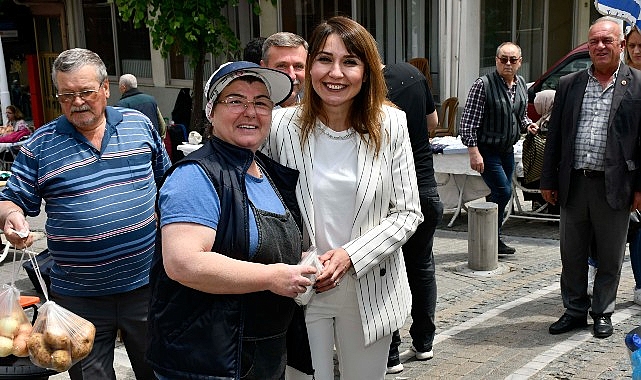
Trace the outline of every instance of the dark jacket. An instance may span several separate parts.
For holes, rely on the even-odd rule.
[[[141,112],[150,119],[152,123],[158,132],[161,133],[158,117],[157,103],[154,97],[150,95],[142,93],[141,91],[136,88],[132,88],[123,93],[119,101],[116,106],[128,108],[137,110]]]
[[[159,230],[150,278],[152,292],[149,316],[149,342],[147,356],[156,371],[170,378],[191,379],[236,379],[239,375],[240,362],[239,349],[243,332],[243,302],[247,295],[210,294],[186,287],[170,279],[165,272],[162,261],[161,234]],[[249,251],[248,200],[245,188],[245,175],[254,157],[251,151],[228,144],[216,138],[206,141],[204,146],[176,164],[168,171],[167,176],[179,165],[189,162],[197,162],[208,174],[220,199],[221,215],[226,215],[226,223],[218,223],[213,250],[237,259],[246,260]],[[256,158],[278,188],[285,203],[300,227],[300,215],[294,194],[298,176],[297,171],[280,165],[258,152]],[[311,374],[311,355],[304,325],[302,312],[298,309],[293,321],[297,334],[290,338],[288,333],[288,348],[295,344],[297,352],[288,351],[288,364]]]
[[[519,140],[521,131],[521,120],[525,114],[527,103],[527,89],[525,81],[522,77],[517,75],[515,79],[517,83],[515,99],[512,103],[504,82],[497,70],[482,77],[484,85],[486,99],[483,118],[483,123],[481,127],[477,129],[478,147],[485,146],[497,151],[506,152],[512,151],[514,144]]]
[[[630,69],[626,64],[621,64],[616,79],[609,116],[605,156],[605,191],[608,204],[615,210],[629,209],[633,200],[633,192],[641,192],[641,178],[638,173],[641,162],[641,71]],[[548,126],[543,169],[541,180],[541,189],[559,191],[559,202],[562,208],[567,204],[570,187],[571,172],[574,166],[575,145],[578,122],[581,111],[582,103],[589,76],[587,69],[561,77],[555,97],[554,105]]]

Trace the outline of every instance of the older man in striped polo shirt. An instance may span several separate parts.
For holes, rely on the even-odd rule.
[[[92,353],[69,370],[71,379],[114,379],[113,354],[117,329],[121,333],[137,379],[153,379],[153,372],[144,360],[146,324],[149,296],[148,277],[156,236],[156,220],[154,210],[157,181],[161,180],[170,163],[158,133],[149,120],[136,111],[106,106],[110,91],[106,67],[98,55],[86,49],[71,49],[60,54],[54,62],[52,76],[63,112],[62,116],[36,130],[31,139],[23,146],[12,167],[13,174],[0,196],[0,223],[9,241],[19,248],[31,245],[33,235],[23,238],[17,233],[30,230],[25,216],[36,216],[40,211],[41,201],[45,201],[47,246],[55,262],[51,274],[51,300],[92,322],[97,330]]]

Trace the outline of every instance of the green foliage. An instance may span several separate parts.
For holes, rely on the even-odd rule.
[[[149,30],[154,48],[160,51],[161,55],[166,58],[173,49],[190,58],[190,64],[194,70],[193,93],[193,110],[202,110],[203,88],[203,72],[206,54],[211,52],[214,57],[223,56],[232,61],[240,52],[240,42],[231,28],[223,12],[224,7],[238,6],[238,0],[116,0],[120,17],[125,21],[133,20],[135,27],[146,25]],[[192,112],[192,121],[190,125],[190,130],[198,130],[201,123],[201,112]],[[260,0],[248,0],[255,14],[260,15]],[[272,5],[276,6],[276,0],[271,0]]]
[[[223,7],[237,5],[238,0],[203,0],[191,1],[157,0],[146,1],[138,0],[116,0],[120,15],[125,21],[132,20],[136,26],[146,25],[150,32],[154,48],[158,49],[163,57],[167,57],[173,48],[185,55],[192,58],[191,63],[194,69],[200,55],[210,52],[215,56],[233,56],[238,52],[240,43],[229,26],[226,18],[223,13]]]

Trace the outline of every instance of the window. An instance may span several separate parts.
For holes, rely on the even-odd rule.
[[[222,10],[226,17],[231,29],[239,40],[246,41],[250,39],[252,27],[255,27],[259,19],[254,15],[252,10],[247,1],[240,1],[236,6],[225,6]],[[194,77],[193,69],[190,65],[190,58],[181,53],[175,45],[169,55],[167,64],[168,68],[167,73],[169,80],[172,85],[183,86],[191,86],[191,82]],[[210,53],[206,54],[203,76],[205,82],[216,68],[221,64],[228,61],[239,60],[242,56],[242,48],[237,51],[230,51],[220,56],[214,56]]]
[[[482,0],[481,7],[481,26],[480,41],[481,45],[480,70],[481,76],[495,70],[495,59],[497,47],[503,42],[512,41],[516,43],[521,47],[523,59],[521,67],[518,72],[527,81],[531,78],[536,78],[543,70],[542,56],[544,43],[544,11],[546,7],[537,0]]]
[[[150,41],[149,32],[145,26],[135,28],[132,21],[124,22],[118,15],[116,5],[112,1],[107,2],[98,0],[83,0],[83,18],[85,31],[84,35],[86,47],[99,55],[107,67],[108,74],[112,76],[119,76],[126,73],[134,74],[138,78],[152,78]]]
[[[193,80],[194,76],[194,71],[190,65],[190,58],[180,53],[174,45],[169,55],[169,65],[170,77],[175,80]],[[207,54],[205,59],[204,72],[204,80],[206,81],[213,72],[212,63],[212,54]]]
[[[378,44],[384,63],[393,63],[407,61],[413,58],[423,57],[429,60],[432,81],[432,92],[436,102],[440,101],[439,87],[440,89],[438,49],[438,1],[434,0],[423,1],[419,0],[387,0],[377,1],[357,0],[358,22],[366,27],[375,38]]]
[[[281,8],[282,30],[298,34],[307,40],[310,37],[313,30],[321,21],[337,15],[351,16],[351,1],[339,0],[281,0]]]

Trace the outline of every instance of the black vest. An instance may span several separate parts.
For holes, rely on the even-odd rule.
[[[520,76],[516,76],[517,83],[515,99],[512,103],[504,81],[497,71],[495,71],[482,77],[486,96],[482,127],[477,129],[477,137],[478,145],[502,152],[507,152],[512,150],[514,145],[520,138],[520,127],[521,119],[525,113],[527,104],[527,90],[525,80]]]
[[[150,283],[152,292],[148,322],[149,326],[147,358],[157,372],[172,378],[215,379],[233,379],[238,377],[237,369],[240,358],[237,349],[243,332],[239,323],[242,319],[242,295],[209,294],[181,285],[167,276],[162,261],[161,233],[159,228],[150,277]],[[248,200],[244,183],[245,174],[255,155],[250,151],[224,142],[216,138],[211,138],[202,147],[174,165],[166,174],[165,178],[179,165],[189,162],[197,162],[208,174],[220,199],[221,215],[229,215],[225,223],[219,223],[213,250],[234,258],[247,260],[246,255],[249,251]],[[300,228],[301,219],[295,196],[295,190],[299,171],[282,166],[258,152],[255,157],[271,178]],[[308,346],[306,333],[299,330],[295,340],[303,339],[301,347]],[[311,359],[308,352],[303,354],[303,362],[309,362],[305,369],[311,370]],[[300,369],[299,365],[289,364]]]

